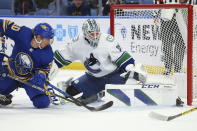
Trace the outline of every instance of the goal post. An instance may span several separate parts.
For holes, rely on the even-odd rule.
[[[110,31],[111,35],[113,35],[123,48],[130,52],[136,61],[136,62],[143,63],[150,74],[159,74],[163,75],[167,67],[171,67],[170,76],[174,76],[178,73],[178,74],[179,80],[183,80],[183,75],[179,75],[180,74],[185,74],[186,76],[183,85],[186,90],[184,92],[187,99],[187,104],[192,106],[194,98],[197,98],[197,84],[196,80],[197,74],[196,75],[197,65],[197,52],[196,31],[197,28],[196,23],[197,18],[196,11],[197,10],[196,6],[191,5],[187,4],[163,4],[161,5],[157,4],[152,5],[115,5],[110,8]],[[179,31],[181,34],[183,40],[184,46],[177,46],[180,42],[176,42],[181,39],[176,39],[176,34],[172,34],[170,38],[168,38],[168,34],[163,35],[161,27],[162,21],[162,11],[170,12],[170,8],[176,11],[176,15],[171,16],[176,20],[179,27]],[[181,70],[177,71],[177,66],[181,64]],[[166,30],[171,30],[175,27],[173,25]],[[169,39],[166,45],[164,39]],[[157,17],[158,22],[155,22],[155,17]],[[180,58],[181,54],[184,54],[183,58]],[[170,56],[171,54],[173,58],[165,58]],[[175,49],[176,45],[179,49]],[[176,51],[178,55],[176,59]],[[165,64],[169,61],[169,65]],[[168,12],[168,17],[170,17]],[[168,60],[172,59],[174,60]]]

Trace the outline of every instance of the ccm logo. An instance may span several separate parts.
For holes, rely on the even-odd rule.
[[[142,88],[159,88],[159,85],[151,85],[147,84],[149,85],[142,85]]]

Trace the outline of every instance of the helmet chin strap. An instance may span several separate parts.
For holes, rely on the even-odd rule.
[[[42,41],[43,40],[39,41],[35,38],[37,37],[35,35],[34,38],[39,48],[42,49],[41,45]]]

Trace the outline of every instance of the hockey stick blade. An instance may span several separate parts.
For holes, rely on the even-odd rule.
[[[149,116],[155,119],[161,120],[164,121],[169,121],[181,116],[185,115],[197,110],[197,107],[195,107],[186,111],[175,115],[169,116],[162,115],[155,112],[151,112],[150,111]]]
[[[167,116],[159,114],[155,112],[150,112],[149,115],[150,117],[158,120],[165,121],[169,121],[169,118],[172,116]]]
[[[101,111],[106,109],[112,106],[113,105],[113,101],[110,101],[102,105],[97,107],[93,107],[87,106],[85,107],[87,108],[91,111]]]

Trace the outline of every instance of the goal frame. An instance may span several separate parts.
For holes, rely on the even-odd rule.
[[[114,10],[117,9],[155,9],[153,8],[162,9],[179,8],[187,8],[188,10],[188,18],[187,23],[188,21],[187,29],[188,27],[187,39],[188,37],[187,45],[188,49],[187,47],[187,105],[192,105],[192,101],[193,97],[192,94],[193,78],[192,69],[193,69],[192,65],[193,43],[192,44],[193,40],[193,6],[188,4],[148,4],[138,5],[133,4],[129,5],[113,5],[110,9],[110,32],[113,37],[115,33],[114,30]]]

